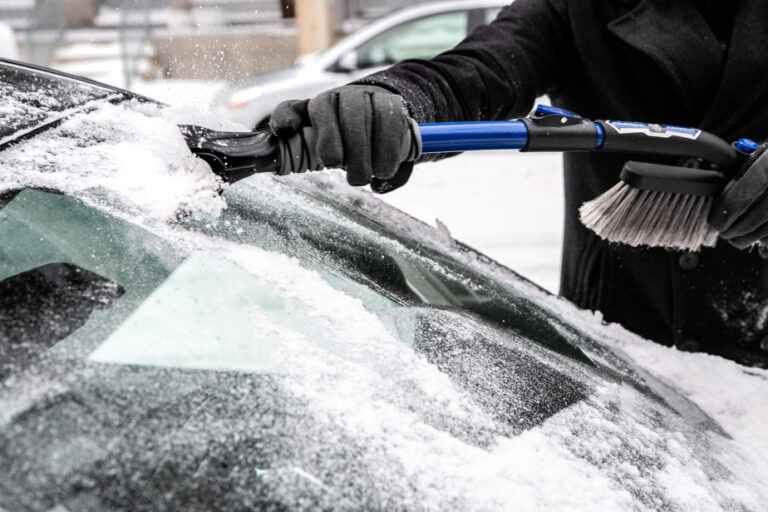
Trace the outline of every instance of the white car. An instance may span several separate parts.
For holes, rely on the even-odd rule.
[[[17,59],[19,58],[18,51],[18,47],[13,29],[7,23],[0,22],[0,58]]]
[[[509,4],[511,0],[452,0],[432,3],[401,9],[372,22],[325,51],[300,58],[294,66],[288,69],[265,73],[245,82],[234,84],[219,95],[214,104],[219,113],[227,118],[250,127],[263,125],[275,106],[282,100],[311,97],[327,89],[339,86],[405,59],[414,58],[430,58],[456,45],[475,28],[493,20],[501,8]]]

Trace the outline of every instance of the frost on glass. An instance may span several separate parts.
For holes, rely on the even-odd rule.
[[[759,461],[727,437],[714,422],[678,393],[633,366],[614,348],[626,334],[604,328],[596,319],[551,296],[470,248],[386,205],[368,193],[350,189],[338,171],[290,177],[257,176],[233,187],[225,187],[189,152],[175,127],[179,113],[128,101],[72,116],[60,125],[0,152],[0,281],[4,284],[0,338],[15,361],[0,368],[0,510],[761,510],[768,494]]]
[[[41,237],[52,242],[51,252],[124,287],[127,293],[6,383],[0,394],[0,430],[8,441],[0,450],[5,472],[0,477],[0,504],[12,510],[19,502],[34,510],[56,505],[77,510],[239,509],[340,510],[381,509],[424,510],[573,509],[681,510],[704,503],[710,510],[759,510],[765,487],[740,469],[750,458],[718,433],[690,423],[637,382],[615,375],[621,368],[593,367],[551,350],[539,342],[557,334],[538,321],[562,326],[570,342],[581,343],[580,327],[546,312],[535,289],[514,276],[484,281],[470,267],[493,269],[432,230],[359,193],[338,193],[343,177],[317,177],[309,180],[261,178],[226,191],[227,208],[216,220],[134,226],[64,196],[26,191],[5,207],[8,218],[23,220],[32,245]],[[476,302],[508,301],[511,324],[505,326],[457,308],[419,303],[396,272],[413,274],[420,269]],[[367,219],[384,217],[401,222],[396,232]]]

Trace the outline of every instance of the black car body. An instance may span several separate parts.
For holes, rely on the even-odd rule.
[[[337,176],[257,177],[224,190],[225,210],[204,218],[182,211],[169,222],[156,220],[98,180],[98,170],[76,165],[118,151],[108,136],[76,129],[102,112],[142,117],[152,103],[124,91],[8,61],[0,61],[0,336],[0,510],[415,510],[594,509],[679,510],[687,509],[758,510],[761,498],[738,469],[744,456],[713,420],[674,390],[633,365],[612,346],[619,333],[466,246],[363,193],[347,189]],[[90,180],[87,187],[73,186],[80,172]]]

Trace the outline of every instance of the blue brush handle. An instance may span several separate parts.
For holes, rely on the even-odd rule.
[[[484,150],[517,150],[524,149],[528,144],[528,130],[524,122],[517,120],[511,121],[469,122],[455,122],[423,124],[419,126],[422,140],[422,154],[445,153]]]
[[[522,150],[527,148],[529,144],[529,129],[526,121],[519,119],[504,121],[455,122],[419,124],[421,134],[423,154],[444,153],[484,150]],[[532,115],[536,118],[554,117],[572,119],[581,119],[578,115],[569,111],[547,105],[538,105]]]

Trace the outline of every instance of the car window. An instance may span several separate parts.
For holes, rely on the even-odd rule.
[[[358,51],[358,66],[362,68],[390,65],[405,59],[418,58],[430,58],[456,45],[467,35],[468,17],[468,11],[457,11],[427,17],[406,23],[383,33],[361,47]]]
[[[0,381],[12,374],[22,371],[48,350],[56,347],[59,342],[70,341],[68,357],[87,353],[98,345],[138,307],[170,274],[181,261],[177,251],[171,249],[168,244],[131,224],[102,214],[79,201],[61,194],[31,190],[26,190],[0,197],[0,259]]]

